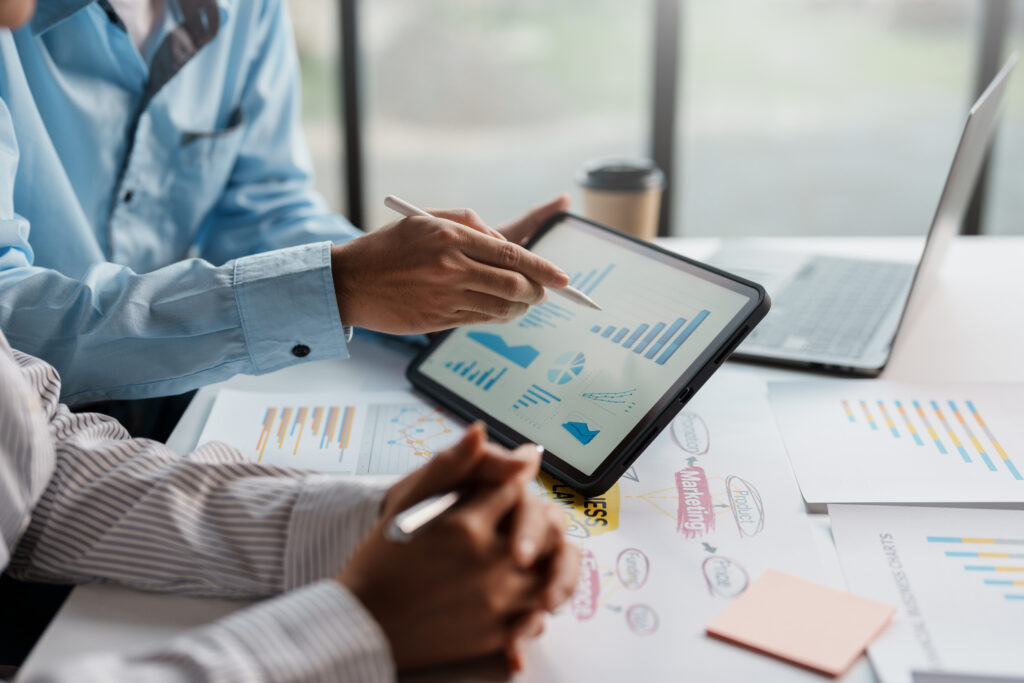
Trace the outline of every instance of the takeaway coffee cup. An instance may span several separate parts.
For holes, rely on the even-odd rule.
[[[641,159],[601,159],[589,163],[578,173],[577,180],[582,189],[584,215],[590,219],[618,229],[645,240],[652,240],[656,237],[664,178],[662,171],[652,161]]]

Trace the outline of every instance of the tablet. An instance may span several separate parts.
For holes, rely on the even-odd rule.
[[[552,218],[526,246],[567,271],[573,285],[601,305],[601,312],[581,306],[549,291],[548,300],[513,322],[464,326],[440,335],[410,366],[406,374],[413,385],[466,419],[485,421],[493,438],[509,446],[531,441],[545,446],[543,468],[587,497],[603,493],[618,479],[768,311],[770,303],[764,289],[757,284],[643,242],[612,229],[565,212]]]

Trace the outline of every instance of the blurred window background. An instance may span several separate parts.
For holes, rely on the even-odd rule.
[[[1024,50],[1024,0],[465,0],[290,0],[302,67],[304,118],[320,188],[334,209],[348,212],[344,135],[341,6],[354,7],[359,102],[361,227],[373,228],[393,219],[382,208],[382,197],[390,192],[425,206],[471,206],[492,224],[505,221],[564,189],[578,197],[573,176],[586,161],[607,156],[654,156],[652,146],[666,139],[655,130],[654,102],[656,5],[679,2],[674,150],[659,150],[670,160],[672,201],[671,233],[698,236],[923,234],[930,221],[969,106],[975,97],[984,47],[998,52],[998,64],[1014,49]],[[985,233],[1024,233],[1024,65],[1013,78],[992,155],[979,227]],[[993,6],[1000,10],[997,42],[984,32]]]
[[[301,76],[303,126],[312,157],[317,187],[334,211],[347,213],[343,131],[340,86],[342,76],[341,72],[339,31],[340,27],[339,0],[291,0],[290,9],[299,57]]]

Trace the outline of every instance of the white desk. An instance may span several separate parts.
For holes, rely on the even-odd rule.
[[[1024,338],[1024,309],[1017,299],[1024,286],[1024,237],[968,237],[955,240],[947,257],[938,284],[913,312],[884,375],[886,379],[956,381],[1024,381],[1024,366],[1017,347]],[[239,608],[244,603],[149,594],[110,586],[84,586],[76,589],[33,651],[22,673],[98,649],[134,651],[196,625],[201,625]],[[340,386],[387,388],[405,387],[404,378],[374,371],[383,362],[413,351],[394,341],[380,343],[363,337],[354,341],[353,360],[300,365],[261,377],[241,376],[198,392],[168,443],[183,454],[194,447],[218,389],[224,386],[253,390],[336,389]],[[793,246],[851,254],[914,253],[919,240],[866,238],[862,239],[792,240]],[[815,375],[729,362],[720,372],[741,374],[762,379],[806,379]],[[814,516],[822,555],[835,585],[843,585],[825,516]],[[718,244],[712,240],[667,240],[668,247],[698,258],[705,256]],[[870,681],[874,679],[864,658],[843,681]]]

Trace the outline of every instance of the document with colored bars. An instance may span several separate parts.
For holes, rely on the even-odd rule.
[[[436,451],[454,443],[463,428],[457,420],[438,408],[407,392],[365,392],[348,395],[333,393],[258,393],[224,389],[219,393],[198,443],[221,441],[234,446],[257,462],[273,465],[306,468],[330,473],[358,475],[391,475],[407,473],[430,458]]]
[[[600,497],[585,499],[546,474],[537,478],[534,491],[563,508],[569,519],[568,537],[582,552],[581,575],[573,597],[549,620],[544,637],[528,646],[525,680],[700,680],[819,681],[818,675],[705,636],[704,625],[769,567],[815,581],[826,582],[812,535],[764,394],[764,384],[731,376],[727,367],[696,397],[615,486]],[[399,474],[413,469],[461,435],[463,424],[411,393],[389,392],[338,394],[272,394],[221,390],[199,442],[221,439],[238,447],[255,461],[342,473]],[[843,682],[869,681],[865,671],[855,672]],[[617,656],[595,657],[593,652],[618,652]]]
[[[804,499],[811,505],[831,503],[1019,503],[1024,500],[1024,432],[1020,417],[1024,412],[1024,384],[908,383],[881,381],[772,382],[768,393]]]
[[[988,676],[1010,676],[1017,682],[1024,673],[1024,650],[1021,646],[1024,629],[1024,510],[1009,510],[859,505],[829,505],[829,515],[843,571],[850,591],[899,607],[891,626],[869,647],[870,658],[881,683],[912,683],[914,671],[971,673],[989,681]]]

